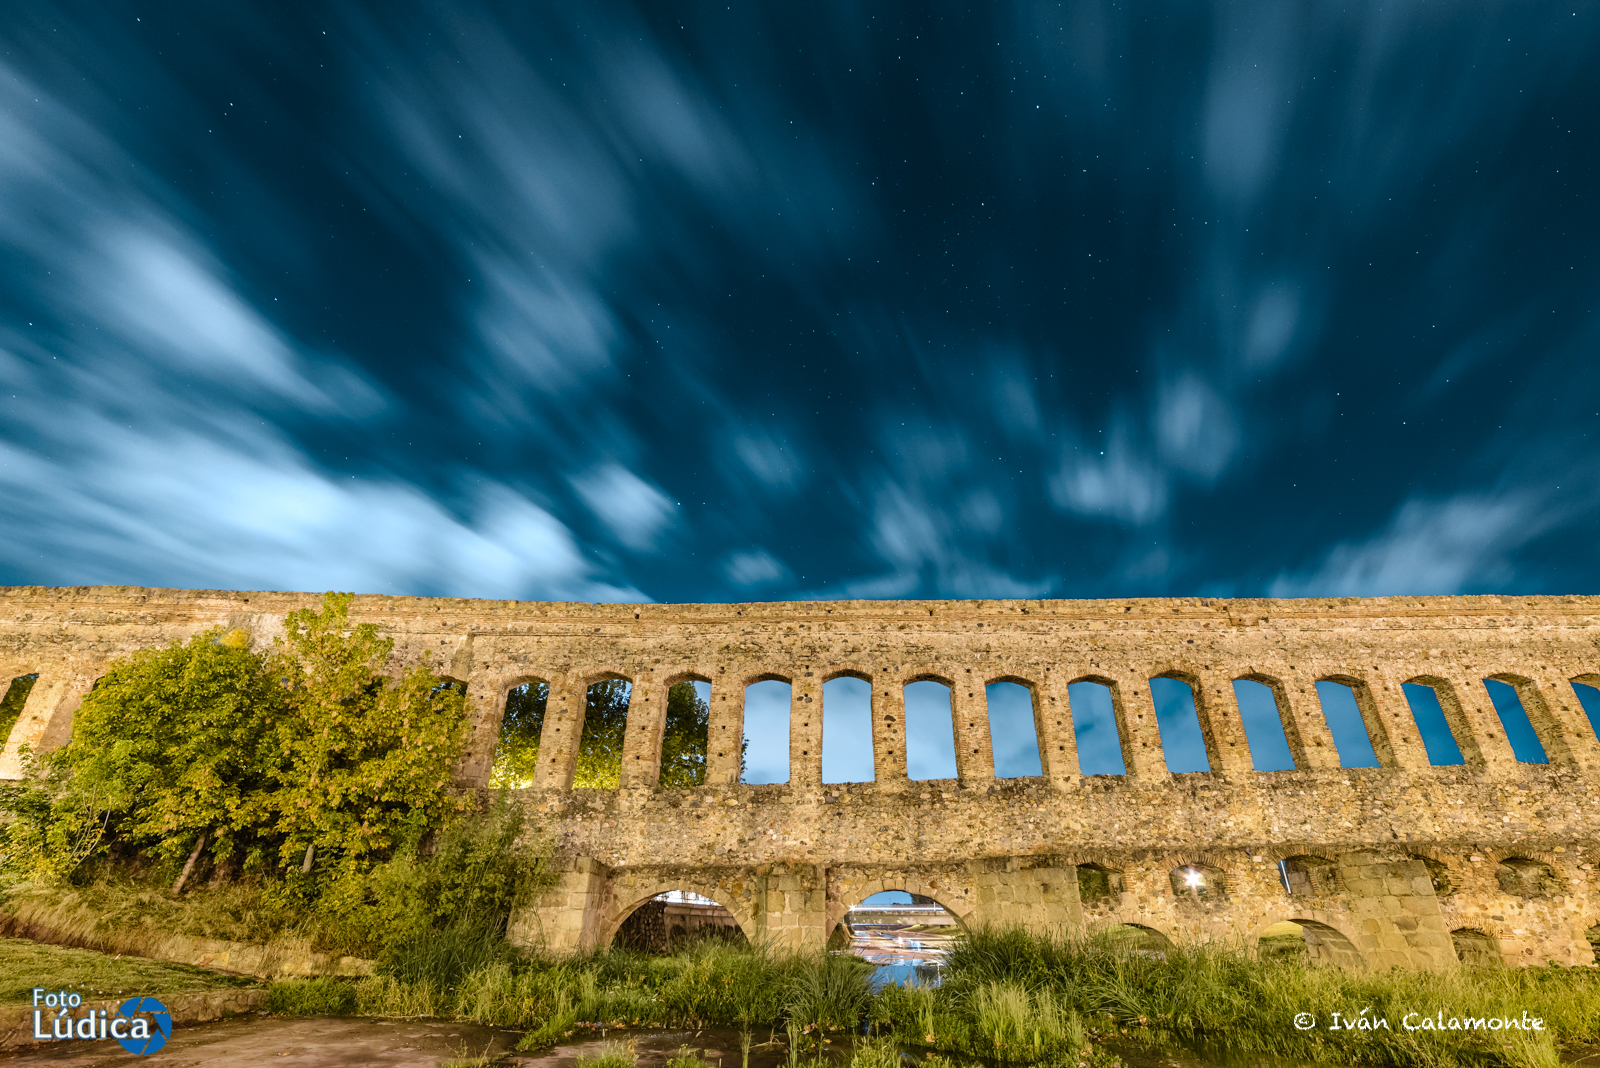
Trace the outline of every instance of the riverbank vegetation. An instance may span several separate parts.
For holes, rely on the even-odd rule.
[[[787,955],[709,942],[668,957],[647,957],[619,950],[557,960],[505,951],[452,973],[391,968],[358,981],[316,980],[275,986],[274,1003],[280,1010],[450,1017],[526,1031],[523,1048],[539,1048],[577,1034],[642,1028],[718,1026],[764,1032],[809,1057],[821,1049],[820,1040],[870,1030],[937,1068],[974,1064],[1057,1065],[1106,1064],[1116,1059],[1107,1049],[1133,1045],[1235,1055],[1245,1053],[1303,1062],[1436,1068],[1449,1065],[1555,1068],[1562,1050],[1600,1043],[1600,968],[1461,969],[1449,972],[1348,972],[1293,960],[1263,961],[1215,947],[1177,948],[1159,954],[1133,951],[1114,942],[1057,940],[1014,930],[974,930],[958,943],[938,984],[870,987],[870,969],[848,954]],[[1421,1030],[1421,1019],[1542,1020],[1542,1028],[1471,1026],[1464,1030]]]
[[[134,994],[171,995],[261,985],[256,980],[219,974],[213,971],[135,957],[117,956],[17,939],[0,938],[0,1004],[29,1003],[33,989],[44,985],[49,991],[64,990],[79,992],[89,999],[106,999]]]

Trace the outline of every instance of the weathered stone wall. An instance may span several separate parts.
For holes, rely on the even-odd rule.
[[[1600,744],[1569,683],[1600,681],[1600,599],[1507,597],[1256,600],[857,602],[726,605],[591,605],[362,596],[352,615],[384,626],[402,663],[425,656],[468,685],[471,724],[463,785],[485,783],[507,689],[525,681],[547,681],[551,694],[535,783],[523,800],[558,842],[564,868],[555,889],[521,921],[522,934],[562,948],[607,942],[631,909],[661,890],[688,889],[720,901],[752,938],[819,946],[845,909],[876,889],[904,889],[936,898],[965,922],[1012,920],[1067,933],[1131,922],[1178,942],[1225,937],[1248,943],[1277,921],[1302,919],[1374,965],[1451,966],[1450,930],[1481,930],[1510,962],[1591,962],[1585,930],[1600,922],[1596,869]],[[63,744],[79,699],[112,658],[215,626],[242,628],[269,644],[289,610],[317,605],[315,595],[101,588],[0,590],[0,680],[38,670],[40,678],[0,757],[0,775],[17,774],[17,747]],[[822,784],[821,684],[844,673],[871,682],[875,783]],[[570,789],[587,684],[618,675],[634,683],[620,790]],[[708,786],[664,791],[655,784],[667,688],[689,678],[712,684]],[[744,687],[764,678],[791,683],[790,783],[779,787],[737,784]],[[903,686],[924,678],[950,686],[959,778],[916,782],[906,778]],[[1004,679],[1031,690],[1044,775],[1015,781],[995,778],[982,687]],[[1079,775],[1067,686],[1083,679],[1110,687],[1128,774]],[[1166,770],[1148,679],[1175,676],[1191,684],[1212,771],[1175,775]],[[1246,677],[1273,689],[1297,769],[1257,773],[1229,684]],[[1314,689],[1320,679],[1352,686],[1381,768],[1343,768]],[[1412,680],[1434,686],[1467,764],[1433,768],[1400,687]],[[1514,685],[1551,761],[1519,764],[1480,680],[1491,676]],[[1277,863],[1295,856],[1321,857],[1339,877],[1312,893],[1287,893]],[[1090,863],[1121,873],[1113,898],[1081,903],[1074,867]],[[1216,875],[1221,891],[1201,899],[1175,890],[1169,873],[1191,864]],[[1537,885],[1509,885],[1497,874],[1507,860],[1545,865]]]

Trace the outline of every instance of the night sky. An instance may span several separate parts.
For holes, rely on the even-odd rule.
[[[0,584],[96,583],[596,600],[1599,592],[1600,6],[1514,3],[716,3],[50,4],[10,0],[0,18]]]

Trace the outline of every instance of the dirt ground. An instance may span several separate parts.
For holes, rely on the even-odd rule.
[[[338,1068],[362,1066],[389,1068],[435,1068],[448,1058],[509,1052],[520,1035],[469,1025],[448,1024],[431,1020],[388,1021],[359,1018],[249,1016],[175,1028],[164,1048],[149,1057],[127,1054],[115,1040],[42,1043],[0,1055],[0,1065],[80,1065],[92,1068],[135,1066],[230,1068]]]
[[[389,1020],[329,1017],[289,1018],[257,1015],[176,1028],[165,1047],[149,1058],[128,1054],[114,1041],[45,1043],[0,1054],[0,1068],[69,1065],[102,1068],[144,1066],[166,1068],[356,1068],[435,1068],[448,1059],[487,1054],[502,1057],[496,1065],[530,1068],[573,1068],[580,1052],[594,1052],[605,1040],[633,1043],[641,1068],[659,1068],[683,1046],[690,1046],[716,1068],[742,1068],[738,1033],[729,1030],[617,1032],[535,1054],[513,1055],[520,1033],[434,1020]],[[766,1045],[767,1031],[754,1036],[749,1068],[777,1068],[786,1059],[781,1044]]]

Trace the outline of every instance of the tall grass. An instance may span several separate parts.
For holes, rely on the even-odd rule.
[[[1056,999],[1055,1014],[1076,1013],[1092,1027],[1146,1041],[1212,1046],[1297,1060],[1398,1066],[1505,1065],[1551,1068],[1559,1048],[1600,1041],[1600,969],[1545,968],[1423,971],[1349,972],[1294,961],[1258,961],[1237,950],[1207,946],[1170,948],[1162,953],[1133,952],[1106,943],[1060,940],[1019,931],[974,929],[952,951],[941,988],[930,991],[886,991],[876,1015],[893,1017],[896,1033],[911,1041],[977,1053],[987,1044],[1002,1059],[1020,1046],[1029,1060],[1025,1019],[1047,1020],[1052,1012],[1037,1001],[1046,992]],[[1524,1012],[1545,1022],[1543,1031],[1506,1030],[1406,1031],[1404,1017],[1521,1018]],[[1334,1030],[1336,1012],[1342,1022],[1363,1017],[1387,1021],[1387,1028]],[[1303,1030],[1294,1025],[1299,1014],[1308,1014],[1315,1024]]]
[[[933,1068],[981,1060],[991,1063],[1104,1066],[1115,1061],[1099,1044],[1107,1040],[1261,1055],[1298,1061],[1407,1068],[1556,1068],[1561,1049],[1600,1041],[1600,969],[1554,968],[1352,973],[1291,961],[1260,961],[1217,947],[1175,948],[1156,955],[1096,941],[1072,942],[1007,931],[973,930],[955,947],[940,986],[886,986],[875,996],[866,991],[866,966],[845,955],[780,953],[708,943],[672,957],[647,957],[619,950],[557,960],[502,953],[465,969],[452,983],[444,970],[409,979],[389,973],[347,985],[360,1013],[395,1016],[442,1016],[529,1030],[522,1048],[549,1046],[584,1024],[649,1027],[782,1025],[788,1034],[792,1066],[810,1065],[807,1031],[853,1029],[864,1013],[884,1042],[923,1048]],[[1523,1012],[1543,1019],[1547,1030],[1410,1032],[1401,1025],[1405,1014],[1521,1018]],[[1387,1019],[1386,1030],[1331,1029],[1335,1011],[1345,1020],[1360,1019]],[[857,1048],[858,1068],[886,1068],[886,1046]],[[297,1002],[307,1007],[337,999],[329,987],[306,988]],[[1309,1031],[1295,1028],[1296,1014],[1309,1014],[1317,1023]],[[275,989],[275,1005],[298,1003]]]
[[[848,954],[826,953],[818,956],[799,959],[788,980],[783,1014],[788,1018],[819,1030],[853,1030],[866,1012],[872,999],[869,981],[871,968],[859,958]]]

